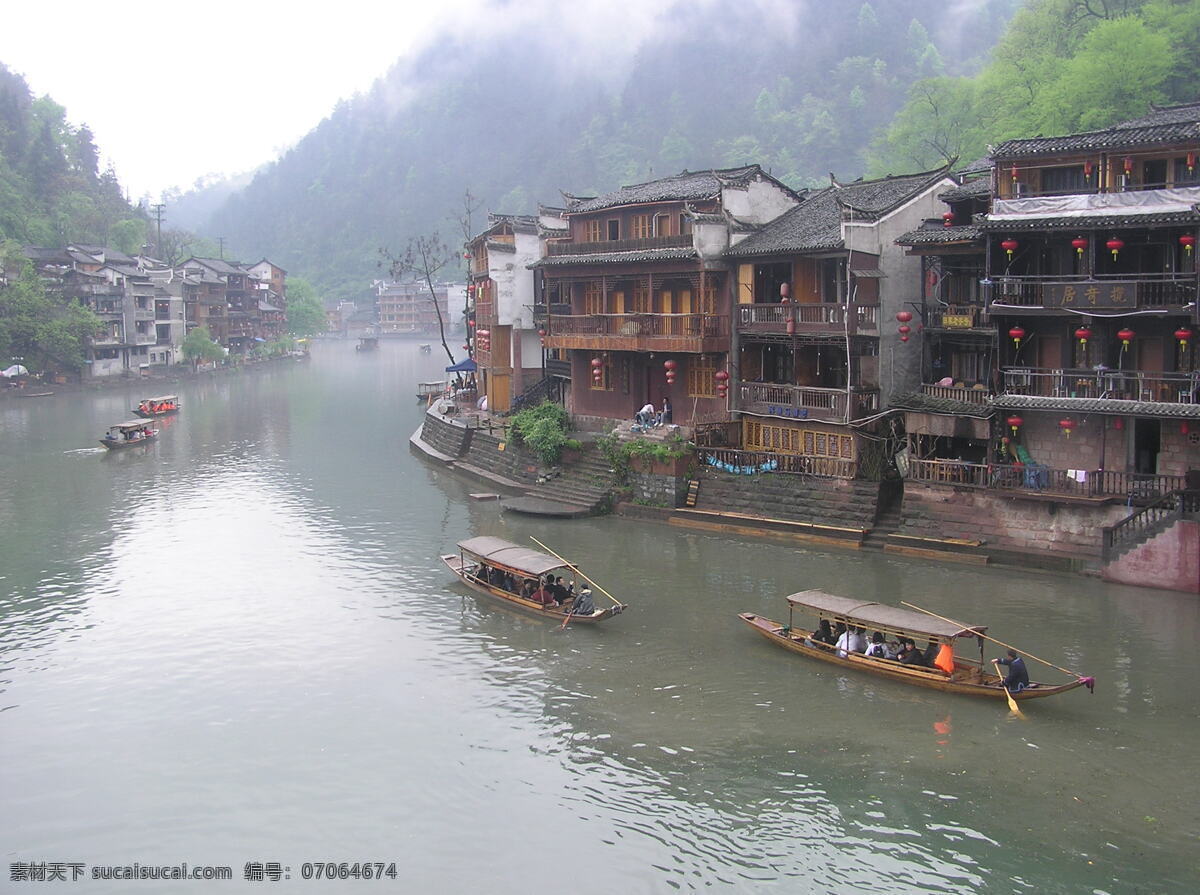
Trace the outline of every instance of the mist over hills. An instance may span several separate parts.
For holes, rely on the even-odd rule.
[[[483,202],[472,224],[481,227],[486,211],[531,213],[539,202],[558,204],[561,190],[582,195],[692,169],[760,162],[794,187],[826,182],[831,169],[842,179],[863,173],[866,147],[899,109],[912,82],[924,77],[972,73],[1001,33],[1019,0],[885,0],[853,6],[779,0],[754,0],[741,4],[683,3],[640,17],[563,12],[546,3],[496,5],[469,26],[432,41],[421,54],[401,60],[365,94],[344,101],[297,145],[224,202],[200,228],[210,236],[224,236],[233,253],[264,256],[316,281],[326,299],[360,297],[377,268],[379,247],[401,250],[409,237],[437,230],[451,247],[460,243],[463,194],[468,189]]]

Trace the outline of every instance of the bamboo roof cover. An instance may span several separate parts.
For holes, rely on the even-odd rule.
[[[787,600],[794,606],[812,609],[820,615],[845,618],[867,627],[949,638],[979,634],[987,631],[987,626],[979,625],[960,626],[948,623],[922,613],[865,600],[834,595],[818,590],[811,590],[788,595]]]
[[[150,402],[158,402],[158,403],[177,400],[177,395],[165,395],[163,396],[154,397],[143,399]]]
[[[556,557],[527,548],[518,546],[497,537],[481,536],[459,542],[457,546],[464,552],[492,564],[499,565],[531,576],[539,576],[556,569],[564,568],[564,562]]]

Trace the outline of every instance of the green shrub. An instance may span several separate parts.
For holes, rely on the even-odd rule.
[[[539,405],[521,411],[512,417],[511,428],[512,437],[516,442],[528,445],[546,465],[553,465],[558,462],[562,450],[567,444],[568,440],[566,436],[569,426],[569,417],[564,407],[553,402],[547,401]]]

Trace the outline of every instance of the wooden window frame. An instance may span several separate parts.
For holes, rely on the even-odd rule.
[[[584,284],[584,314],[602,314],[605,312],[604,307],[604,297],[602,284],[598,281],[589,281]]]
[[[630,237],[633,239],[647,239],[652,237],[654,232],[654,216],[648,213],[636,214],[632,216]]]
[[[589,220],[584,222],[584,242],[600,242],[603,233],[602,222],[597,219],[595,220]]]
[[[688,397],[706,398],[716,398],[716,393],[714,374],[717,369],[715,361],[708,357],[702,355],[688,360],[687,367],[687,391]]]
[[[605,230],[608,241],[619,241],[621,238],[621,224],[620,219],[613,218],[607,220]]]

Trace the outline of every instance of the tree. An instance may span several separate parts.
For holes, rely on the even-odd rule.
[[[292,278],[288,283],[287,309],[288,331],[295,336],[308,336],[326,330],[327,321],[324,307],[312,285],[307,280],[300,278]]]
[[[145,242],[147,234],[146,221],[138,219],[126,219],[115,224],[111,231],[109,244],[120,251],[131,255],[140,253]]]
[[[412,275],[425,283],[438,320],[441,343],[452,366],[456,363],[446,340],[445,323],[433,284],[433,278],[450,262],[450,251],[436,232],[431,235],[414,237],[409,242],[404,254],[399,257],[392,256],[386,249],[380,249],[381,254],[389,261],[389,273],[394,280],[401,280],[406,274]]]
[[[204,326],[198,326],[187,334],[182,344],[182,351],[185,358],[192,361],[194,368],[202,361],[217,361],[225,358],[225,350],[213,340],[210,331]]]
[[[6,243],[0,252],[0,268],[19,271],[0,291],[0,355],[23,357],[26,367],[44,369],[49,366],[77,371],[83,366],[88,341],[100,330],[100,319],[76,301],[56,299],[46,293],[39,276],[13,243]]]

